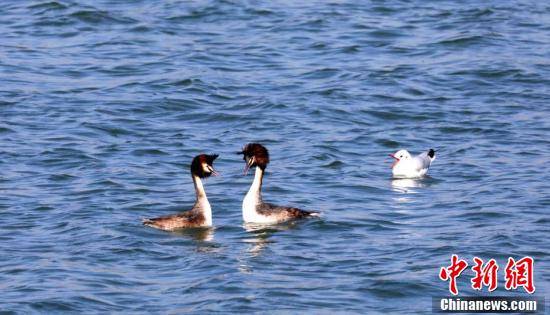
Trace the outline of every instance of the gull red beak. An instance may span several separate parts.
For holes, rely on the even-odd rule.
[[[391,168],[394,168],[396,164],[400,161],[399,158],[398,158],[393,154],[389,154],[389,156],[390,156],[395,159],[395,160],[391,166]]]

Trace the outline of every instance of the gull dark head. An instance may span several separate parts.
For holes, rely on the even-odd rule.
[[[244,173],[246,175],[249,169],[253,167],[257,166],[264,170],[269,162],[269,154],[267,149],[263,145],[256,143],[249,143],[243,147],[242,151],[237,154],[243,154],[243,159],[246,163]]]
[[[211,155],[204,154],[200,154],[195,157],[192,162],[190,168],[192,174],[197,176],[200,178],[206,178],[212,175],[217,176],[218,174],[213,167],[213,162],[218,156],[217,154]]]

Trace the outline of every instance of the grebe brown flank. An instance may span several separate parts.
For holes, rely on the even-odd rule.
[[[318,212],[305,211],[300,209],[291,207],[277,206],[263,202],[261,194],[262,183],[265,170],[269,161],[269,154],[267,149],[259,143],[248,143],[239,154],[243,154],[243,159],[246,163],[244,171],[245,176],[251,167],[255,167],[255,176],[251,186],[243,201],[242,208],[244,221],[248,223],[256,223],[271,224],[278,223],[290,220],[308,217],[319,216]]]
[[[392,173],[395,178],[416,178],[424,176],[428,171],[431,164],[435,159],[435,150],[431,149],[429,151],[425,152],[413,157],[410,154],[407,150],[400,150],[393,154],[389,155],[396,160],[394,162],[392,165]]]
[[[212,226],[212,218],[211,207],[208,201],[201,179],[209,177],[213,175],[215,176],[219,174],[213,169],[213,162],[219,155],[210,155],[202,154],[195,157],[191,163],[190,170],[193,179],[196,195],[196,200],[192,209],[182,213],[171,215],[150,219],[144,219],[142,224],[152,227],[168,231],[185,228],[202,227],[208,227]]]

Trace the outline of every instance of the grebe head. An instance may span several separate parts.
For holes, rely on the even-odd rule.
[[[250,167],[258,166],[264,171],[269,161],[269,154],[267,149],[263,145],[256,143],[249,143],[243,147],[242,151],[237,153],[243,154],[243,159],[246,163],[244,173],[246,175]]]
[[[192,162],[190,168],[192,174],[197,176],[200,178],[206,178],[212,175],[217,176],[218,174],[213,167],[213,162],[218,156],[217,154],[211,155],[204,154],[200,154],[195,157]]]
[[[402,149],[393,154],[391,154],[389,155],[395,159],[395,160],[393,164],[392,165],[392,169],[398,163],[402,160],[407,160],[411,159],[411,157],[410,153],[406,150]]]

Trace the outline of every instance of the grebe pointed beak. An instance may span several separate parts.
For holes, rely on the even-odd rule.
[[[214,169],[214,168],[209,165],[207,167],[209,171],[210,171],[212,176],[220,176],[220,173],[215,170]]]
[[[248,172],[250,168],[254,163],[255,162],[255,158],[253,156],[252,158],[247,160],[244,170],[243,175],[247,175]]]

